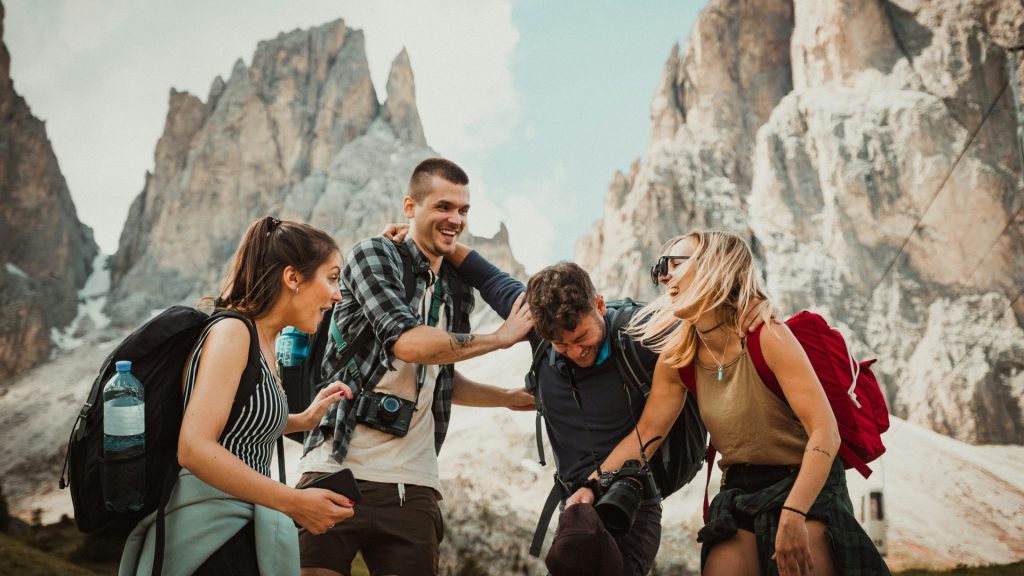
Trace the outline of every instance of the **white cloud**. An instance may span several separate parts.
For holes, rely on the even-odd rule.
[[[17,90],[44,121],[82,220],[94,228],[103,251],[114,252],[130,203],[141,190],[145,172],[152,169],[154,147],[163,128],[170,88],[185,90],[204,99],[215,76],[226,76],[237,59],[250,60],[258,42],[297,28],[307,28],[343,17],[347,25],[364,30],[371,73],[379,93],[383,96],[390,65],[404,45],[408,50],[416,78],[418,104],[428,142],[440,153],[459,160],[486,157],[489,148],[505,140],[519,117],[519,98],[509,66],[519,36],[511,21],[511,1],[439,0],[408,1],[298,0],[292,2],[229,0],[207,3],[152,0],[142,3],[131,0],[7,0],[4,39],[12,54],[12,74]]]
[[[514,256],[523,264],[528,273],[533,273],[544,267],[553,263],[551,248],[555,240],[555,227],[541,207],[530,198],[522,197],[510,197],[504,203],[503,218],[507,223],[510,233],[510,242]]]

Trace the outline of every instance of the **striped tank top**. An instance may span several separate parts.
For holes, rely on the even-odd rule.
[[[236,420],[227,422],[219,442],[222,446],[255,470],[269,478],[272,455],[277,440],[283,433],[287,423],[288,412],[286,398],[273,373],[274,372],[260,353],[260,377],[254,391],[243,406]],[[204,329],[189,360],[186,376],[183,400],[186,408],[194,390],[202,349],[213,325],[220,320],[216,320]]]

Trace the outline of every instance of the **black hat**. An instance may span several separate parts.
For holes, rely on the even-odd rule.
[[[556,534],[545,559],[546,564],[551,576],[621,576],[623,572],[623,560],[615,540],[604,527],[593,505],[589,504],[577,504],[567,508],[560,516]]]

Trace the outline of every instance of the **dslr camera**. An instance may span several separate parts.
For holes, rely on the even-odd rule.
[[[407,436],[412,416],[416,408],[416,403],[390,394],[368,391],[362,391],[355,403],[355,414],[357,422],[380,431],[400,437]]]
[[[632,527],[641,503],[660,494],[649,468],[643,465],[637,460],[628,460],[617,470],[601,473],[600,484],[602,495],[595,505],[595,509],[609,533],[616,537],[626,533]]]

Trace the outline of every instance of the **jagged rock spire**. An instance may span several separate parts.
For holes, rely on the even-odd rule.
[[[394,130],[399,139],[416,145],[425,146],[426,142],[416,103],[414,76],[407,51],[404,47],[393,61],[387,83],[387,99],[383,108],[383,117]]]

